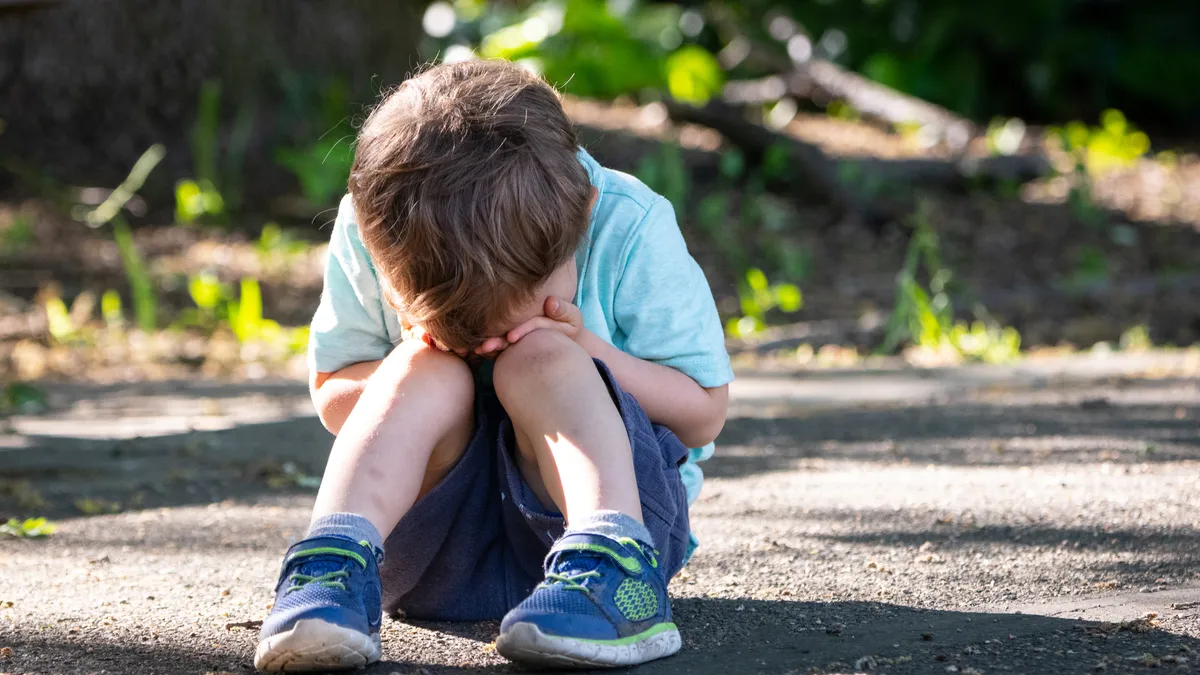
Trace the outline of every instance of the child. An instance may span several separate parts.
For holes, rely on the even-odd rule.
[[[681,648],[665,588],[692,551],[687,510],[701,479],[687,449],[708,447],[724,424],[731,371],[713,298],[703,274],[687,251],[669,203],[629,176],[603,168],[581,149],[553,88],[512,64],[474,61],[438,66],[405,82],[373,111],[360,133],[349,186],[334,227],[322,298],[312,324],[311,393],[322,423],[336,435],[307,536],[288,551],[254,662],[262,670],[351,668],[379,660],[381,611],[427,620],[503,620],[495,648],[508,659],[529,665],[623,666],[668,656]]]

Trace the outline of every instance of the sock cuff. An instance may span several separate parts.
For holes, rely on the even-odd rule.
[[[357,514],[340,512],[312,518],[309,527],[307,537],[326,536],[333,536],[347,539],[356,543],[365,541],[376,551],[383,552],[383,538],[375,526],[366,518]]]
[[[621,512],[609,510],[601,510],[595,512],[587,517],[574,522],[569,523],[565,534],[595,534],[615,539],[626,537],[631,538],[653,547],[655,543],[645,525],[628,515]]]

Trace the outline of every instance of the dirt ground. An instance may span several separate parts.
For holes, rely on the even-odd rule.
[[[701,551],[670,587],[685,646],[678,656],[637,669],[641,673],[975,672],[994,673],[1191,672],[1200,661],[1200,522],[1195,497],[1200,489],[1200,384],[1179,369],[1179,355],[1163,354],[936,370],[744,371],[735,386],[732,413],[693,516]],[[246,673],[282,551],[303,533],[313,495],[303,479],[319,472],[330,441],[308,409],[301,382],[266,383],[173,382],[112,386],[65,384],[50,388],[51,411],[12,419],[0,433],[0,513],[30,512],[30,501],[59,522],[59,532],[43,540],[0,539],[0,673]],[[384,620],[384,660],[367,673],[509,672],[492,647],[497,624],[440,625]]]

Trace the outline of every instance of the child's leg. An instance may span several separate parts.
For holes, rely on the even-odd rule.
[[[642,515],[630,444],[623,420],[591,357],[569,338],[551,331],[534,331],[502,354],[495,366],[495,386],[498,397],[513,422],[517,443],[517,462],[524,479],[546,507],[560,509],[570,526],[602,510],[619,512],[641,522]]]
[[[532,666],[583,667],[633,665],[675,653],[682,643],[673,623],[666,589],[668,578],[643,519],[631,434],[637,433],[639,448],[646,449],[645,431],[651,423],[641,414],[640,426],[628,426],[595,362],[579,345],[557,332],[535,331],[508,349],[497,359],[494,385],[499,398],[513,425],[518,469],[537,499],[555,504],[566,517],[567,533],[553,545],[547,558],[545,581],[503,620],[496,648],[503,656]],[[658,471],[678,471],[660,460]],[[661,447],[651,434],[652,452]]]
[[[365,665],[380,658],[381,589],[377,557],[383,538],[422,495],[444,478],[464,452],[473,431],[474,382],[468,366],[459,358],[413,342],[398,346],[373,375],[333,445],[314,510],[313,522],[307,537],[292,547],[285,558],[273,609],[263,624],[254,664],[261,670],[325,670]]]
[[[313,510],[313,522],[337,513],[357,514],[370,522],[384,538],[419,497],[443,479],[466,448],[473,431],[474,386],[471,371],[461,358],[435,350],[415,340],[400,344],[378,368],[334,442]]]

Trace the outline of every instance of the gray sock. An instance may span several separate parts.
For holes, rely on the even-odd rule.
[[[351,513],[334,513],[328,515],[317,517],[311,521],[307,537],[332,536],[343,538],[356,543],[366,541],[374,550],[383,551],[383,541],[382,537],[374,525],[364,517]]]
[[[649,532],[645,526],[630,516],[617,511],[601,510],[594,513],[588,517],[569,524],[565,534],[573,534],[586,533],[602,535],[614,539],[629,537],[652,547],[655,545]]]

